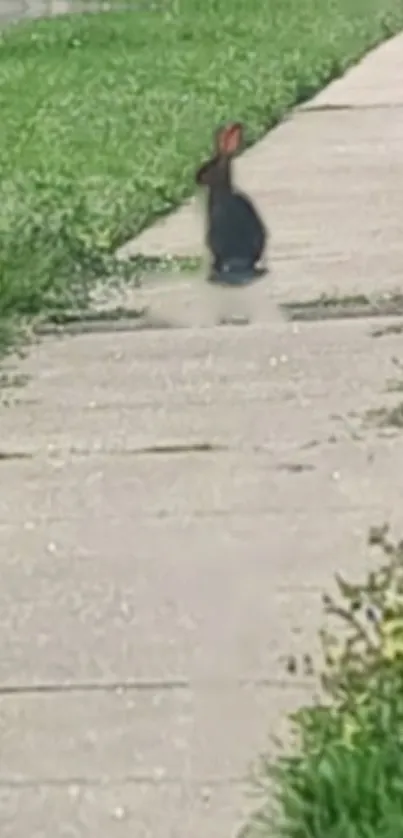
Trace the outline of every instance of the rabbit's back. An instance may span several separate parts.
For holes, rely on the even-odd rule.
[[[220,266],[234,262],[242,262],[246,265],[253,265],[261,259],[266,243],[266,232],[262,222],[248,197],[240,193],[229,192],[228,194],[210,195],[208,219],[207,242],[216,264]]]

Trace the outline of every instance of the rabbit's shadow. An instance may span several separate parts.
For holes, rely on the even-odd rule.
[[[252,322],[252,318],[246,314],[223,314],[219,314],[209,322],[196,324],[173,318],[162,317],[149,311],[148,315],[142,323],[138,324],[137,331],[178,330],[200,328],[207,328],[217,326],[244,326],[248,325]]]
[[[260,282],[226,282],[212,278],[212,280],[190,285],[172,294],[162,294],[153,299],[144,295],[144,305],[146,310],[136,328],[143,330],[159,330],[198,329],[213,328],[217,326],[244,326],[259,319],[261,312],[261,292],[255,289],[262,287]]]

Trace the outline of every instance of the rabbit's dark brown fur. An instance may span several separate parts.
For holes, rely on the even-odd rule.
[[[207,208],[207,227],[206,242],[212,256],[212,272],[211,279],[236,284],[236,274],[256,275],[256,267],[264,252],[267,236],[264,225],[250,199],[245,195],[234,189],[232,178],[232,157],[239,146],[243,127],[237,122],[217,131],[215,155],[200,167],[196,174],[196,182],[208,189]]]

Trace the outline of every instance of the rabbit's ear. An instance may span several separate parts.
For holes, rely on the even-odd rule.
[[[241,123],[232,123],[219,131],[216,138],[218,149],[221,154],[232,155],[238,150],[242,142],[243,128]]]

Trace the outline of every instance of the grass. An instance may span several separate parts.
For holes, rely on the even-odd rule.
[[[193,169],[210,151],[212,127],[233,116],[247,121],[249,142],[256,139],[295,103],[307,98],[376,43],[403,26],[402,0],[266,0],[162,0],[140,10],[81,15],[25,23],[5,29],[0,35],[0,316],[2,323],[66,305],[86,305],[92,280],[115,269],[112,256],[117,246],[178,204],[193,191]],[[0,340],[8,341],[8,326],[0,325]]]
[[[383,407],[367,411],[366,418],[369,424],[375,425],[376,427],[383,428],[397,429],[402,430],[403,428],[403,401],[392,407]]]
[[[403,542],[390,542],[387,527],[379,527],[370,532],[370,543],[383,551],[384,561],[371,571],[363,582],[351,584],[337,577],[338,595],[324,597],[324,614],[340,622],[341,632],[322,631],[323,664],[320,676],[322,698],[303,708],[292,717],[297,743],[293,753],[284,753],[274,764],[264,758],[260,765],[260,784],[268,798],[243,835],[265,838],[373,838],[395,838],[400,834],[403,812],[403,763],[401,757],[403,741]]]
[[[394,323],[378,329],[374,329],[372,332],[372,337],[377,338],[381,337],[394,335],[398,335],[402,334],[403,330],[403,323]]]

